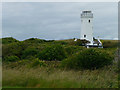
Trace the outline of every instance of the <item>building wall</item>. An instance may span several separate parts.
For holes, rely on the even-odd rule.
[[[82,13],[81,16],[81,32],[80,39],[85,39],[90,41],[92,45],[93,43],[93,14],[91,13]]]

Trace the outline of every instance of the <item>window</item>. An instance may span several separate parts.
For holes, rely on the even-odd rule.
[[[90,24],[90,19],[89,22]]]
[[[86,38],[86,35],[84,35],[84,38]]]

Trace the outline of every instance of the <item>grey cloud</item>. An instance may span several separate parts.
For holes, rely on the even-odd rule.
[[[94,14],[94,34],[96,37],[99,36],[102,38],[109,39],[116,38],[118,37],[117,34],[118,33],[117,28],[117,3],[39,3],[28,3],[25,2],[21,3],[3,3],[3,14],[2,12],[3,18],[3,34],[2,32],[3,37],[10,36],[17,38],[15,39],[23,40],[27,38],[33,37],[37,37],[43,39],[61,39],[78,38],[80,37],[80,14],[82,10],[92,10]]]

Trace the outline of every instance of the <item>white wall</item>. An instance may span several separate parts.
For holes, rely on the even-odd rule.
[[[86,16],[84,17],[85,16],[81,17],[81,33],[80,37],[82,37],[79,39],[85,39],[90,41],[92,45],[93,43],[93,17],[88,17]],[[83,36],[86,35],[86,37]],[[89,21],[90,19],[90,23]]]

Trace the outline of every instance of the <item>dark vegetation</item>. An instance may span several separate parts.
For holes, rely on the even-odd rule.
[[[38,53],[37,57],[42,60],[52,61],[53,60],[59,60],[57,61],[64,59],[66,57],[64,48],[60,45],[53,45],[46,47],[46,48]]]
[[[68,59],[63,60],[62,65],[63,66],[71,69],[75,68],[73,69],[82,69],[80,68],[85,69],[96,69],[106,66],[104,65],[108,65],[112,64],[113,56],[111,56],[107,53],[104,51],[96,49],[86,49],[86,50],[73,54],[72,57],[66,58]]]
[[[109,40],[101,40],[103,44],[103,47],[106,48],[111,48],[118,47],[118,40],[111,40],[113,41]]]
[[[2,54],[3,62],[15,62],[25,60],[29,60],[38,59],[42,61],[61,61],[61,65],[60,66],[66,67],[72,69],[95,69],[100,68],[104,66],[112,64],[113,59],[114,55],[115,54],[109,54],[111,53],[104,49],[95,48],[87,49],[85,47],[81,46],[83,42],[84,45],[87,41],[83,41],[79,40],[75,42],[73,39],[69,40],[60,40],[56,41],[52,40],[44,40],[35,38],[31,38],[23,41],[19,41],[11,37],[9,38],[3,38],[2,41],[3,45],[2,46],[3,51]],[[102,47],[107,48],[114,50],[115,49],[112,49],[117,47],[117,42],[113,41],[106,41],[102,40],[104,46]]]
[[[15,42],[19,42],[19,41],[11,37],[7,38],[2,38],[2,44],[7,44]]]
[[[9,38],[2,38],[2,52],[3,70],[4,68],[3,77],[3,86],[6,87],[44,87],[42,88],[47,87],[51,88],[58,87],[65,87],[69,88],[69,87],[73,88],[77,87],[81,88],[106,87],[106,88],[117,87],[118,82],[115,80],[119,80],[117,78],[117,73],[118,71],[116,67],[115,60],[117,48],[117,40],[102,40],[104,48],[92,48],[88,49],[83,46],[83,45],[89,41],[84,41],[79,40],[75,42],[74,39],[64,40],[46,40],[34,38],[32,38],[22,41],[17,40],[11,37],[7,37]],[[20,80],[22,82],[17,82]],[[104,81],[104,84],[100,84],[103,83]],[[113,67],[113,69],[110,68]],[[5,77],[10,77],[8,78]]]

